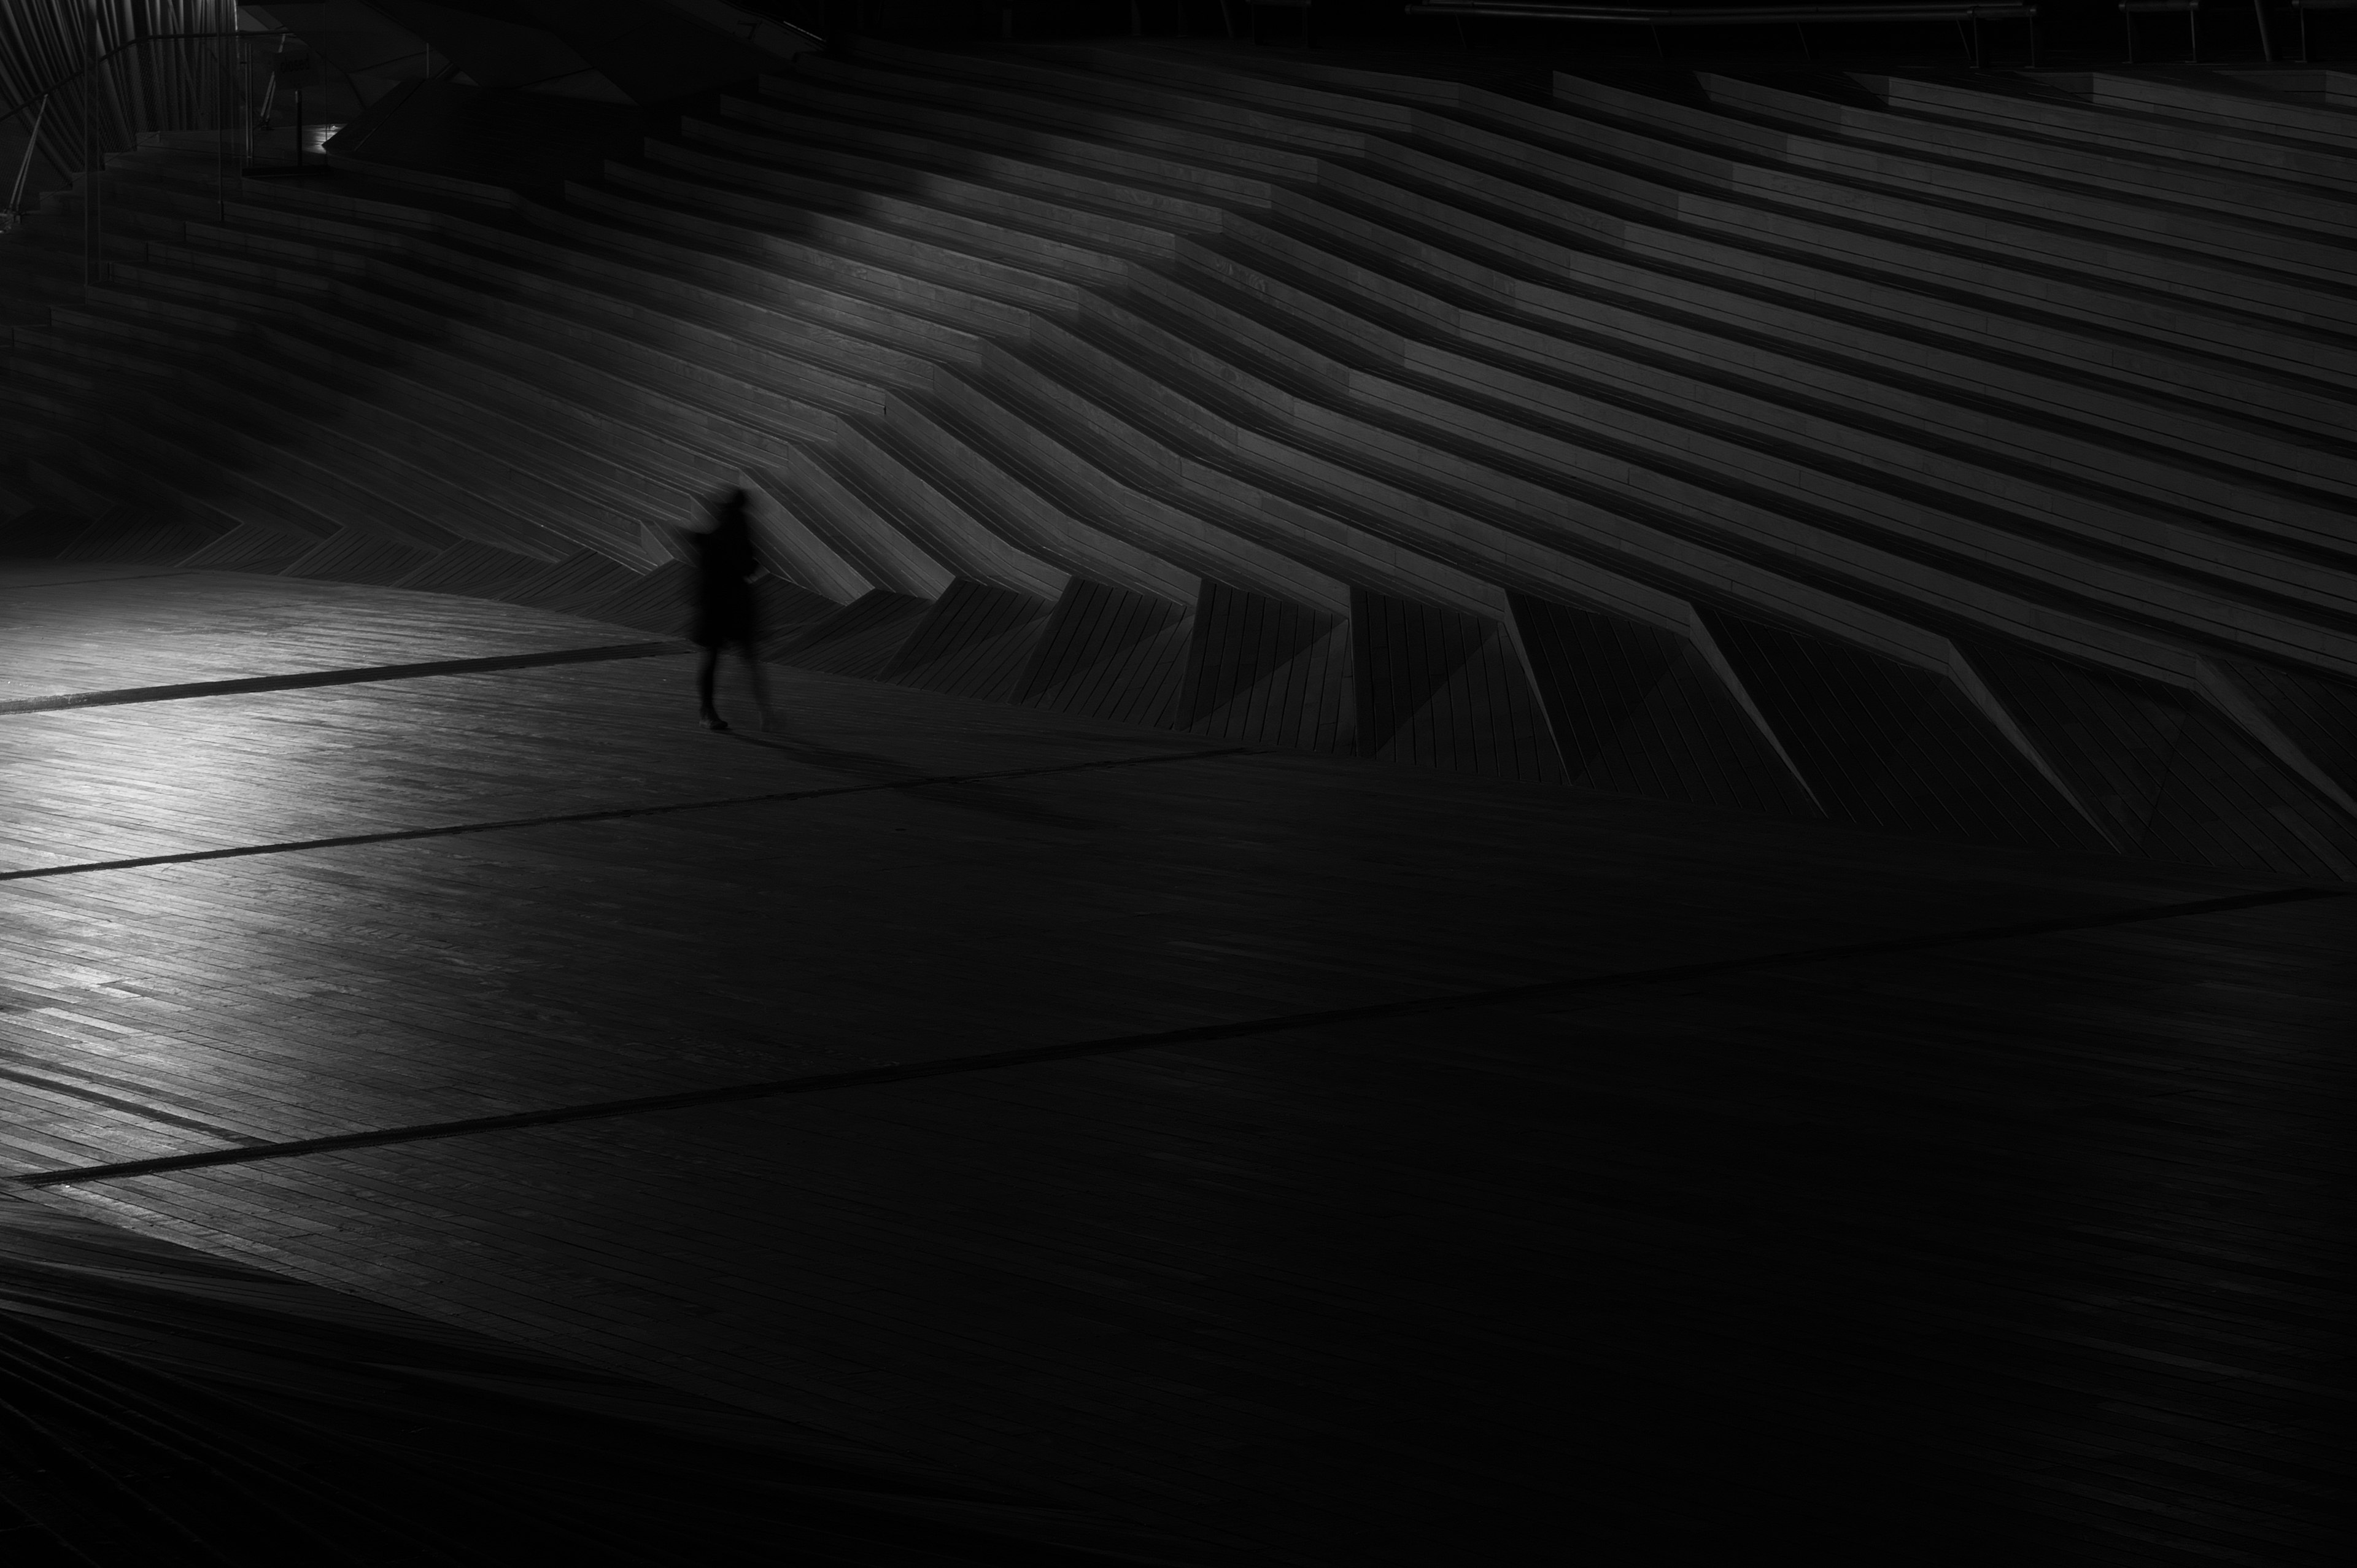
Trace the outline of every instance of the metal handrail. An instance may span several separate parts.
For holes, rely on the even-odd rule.
[[[178,40],[257,38],[289,35],[294,29],[276,28],[213,32],[162,34],[127,40],[0,113],[1,123],[71,85],[77,79],[98,70],[119,54],[156,43]]]
[[[25,150],[8,202],[0,208],[0,218],[12,219],[21,209],[24,190],[28,180],[33,156],[38,145],[40,129],[45,118],[49,98],[46,95],[38,101]]]
[[[43,153],[59,174],[81,183],[83,190],[82,242],[84,284],[101,283],[107,273],[104,260],[103,176],[108,153],[100,143],[113,141],[112,134],[101,135],[93,119],[107,68],[122,56],[156,45],[198,41],[225,44],[242,39],[278,39],[281,53],[293,28],[265,28],[171,33],[128,40],[99,54],[34,97],[21,102],[0,116],[2,125],[31,108],[36,112],[8,207],[0,208],[0,231],[13,229],[23,219],[22,203],[35,154]],[[58,94],[79,91],[81,108],[78,169],[69,169],[53,146],[43,147],[40,137],[49,106]],[[228,97],[221,98],[221,154],[226,158],[229,145]],[[210,67],[199,67],[196,74],[176,73],[174,78],[184,85],[198,81]],[[129,124],[135,138],[142,131],[136,114]],[[226,201],[226,168],[221,171]]]

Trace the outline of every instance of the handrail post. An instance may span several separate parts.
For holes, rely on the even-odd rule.
[[[12,228],[21,212],[25,189],[29,178],[29,168],[38,145],[50,96],[45,93],[38,102],[28,133],[27,143],[4,213]]]

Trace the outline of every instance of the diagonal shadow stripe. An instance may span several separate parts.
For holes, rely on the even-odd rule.
[[[1244,746],[1098,759],[960,775],[922,776],[875,782],[596,810],[556,814],[270,843],[0,872],[0,883],[154,866],[508,831],[552,825],[591,822],[926,787],[980,783],[1090,770],[1226,757],[1260,749]]]
[[[69,585],[139,581],[195,574],[175,570],[162,572],[138,573],[88,578],[69,578],[33,583],[0,584],[0,592],[31,591],[45,588]],[[0,562],[0,570],[5,570],[10,563]]]
[[[470,659],[297,672],[285,674],[0,700],[0,714],[145,703],[472,673],[548,665],[617,660],[688,652],[693,645],[678,639]]]
[[[0,1067],[0,1081],[10,1082],[127,1112],[141,1120],[201,1133],[231,1143],[251,1146],[267,1146],[269,1140],[249,1136],[210,1122],[48,1074],[23,1070],[11,1067]]]
[[[39,1187],[119,1179],[166,1172],[478,1134],[996,1070],[1037,1063],[1223,1041],[1343,1024],[1371,1022],[1593,993],[1803,965],[2221,913],[2279,904],[2350,896],[2352,889],[2306,887],[2072,917],[1505,987],[1484,991],[987,1053],[630,1099],[22,1175],[12,1178],[18,1185]]]

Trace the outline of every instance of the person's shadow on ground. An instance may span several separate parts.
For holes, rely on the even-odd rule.
[[[886,785],[900,784],[921,789],[928,799],[1032,825],[1092,830],[1106,826],[1103,822],[1078,816],[1025,799],[988,780],[924,784],[932,776],[889,757],[829,746],[780,733],[774,726],[764,734],[733,729],[725,733],[729,739],[782,753],[796,761]]]

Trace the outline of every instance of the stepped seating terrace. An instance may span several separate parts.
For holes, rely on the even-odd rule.
[[[710,101],[597,176],[522,183],[369,159],[430,138],[368,125],[330,177],[217,188],[210,142],[166,134],[109,169],[109,278],[11,329],[0,418],[20,547],[470,593],[672,630],[680,574],[665,532],[691,496],[736,482],[751,493],[770,579],[770,656],[808,668],[1263,743],[2016,845],[2084,848],[2341,879],[2357,873],[2357,779],[2343,736],[2357,702],[2357,465],[2344,441],[2357,381],[2357,115],[2216,72],[1567,77],[1534,95],[1268,50],[1142,44],[951,54],[876,46]],[[75,194],[4,243],[9,273],[52,289],[70,259]]]

